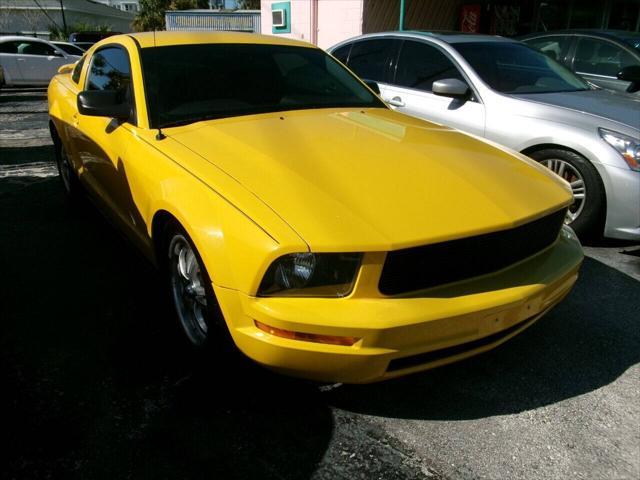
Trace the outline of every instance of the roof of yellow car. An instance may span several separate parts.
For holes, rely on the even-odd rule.
[[[142,48],[161,46],[192,44],[229,43],[263,44],[284,45],[307,47],[316,48],[311,43],[268,35],[237,32],[196,32],[174,31],[158,31],[156,32],[144,32],[127,34],[137,40]],[[110,37],[112,41],[115,37]]]

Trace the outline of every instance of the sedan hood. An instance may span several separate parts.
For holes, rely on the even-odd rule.
[[[588,90],[590,91],[534,94],[523,94],[515,95],[517,98],[553,106],[563,107],[577,112],[589,114],[625,125],[636,130],[640,129],[640,98],[619,94],[605,90]]]
[[[210,121],[174,129],[168,136],[209,161],[202,164],[222,170],[249,190],[292,227],[314,251],[381,251],[453,239],[512,227],[567,205],[571,202],[571,194],[567,184],[541,166],[456,131],[384,109],[354,110],[323,109],[259,115]],[[212,177],[201,165],[196,175],[205,181]]]

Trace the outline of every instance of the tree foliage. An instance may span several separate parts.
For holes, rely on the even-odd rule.
[[[239,0],[237,1],[238,9],[247,10],[260,10],[261,6],[261,4],[260,0]]]
[[[132,25],[136,31],[142,31],[165,30],[165,12],[171,10],[208,9],[208,0],[140,0],[140,9]]]

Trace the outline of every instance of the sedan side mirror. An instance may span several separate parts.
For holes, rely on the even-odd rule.
[[[631,65],[624,68],[618,72],[617,77],[620,80],[631,82],[631,84],[627,89],[627,93],[633,93],[640,90],[640,66],[636,65]]]
[[[377,82],[372,80],[363,79],[363,82],[373,91],[378,95],[380,95],[380,90],[379,86]]]
[[[459,99],[465,99],[469,97],[470,93],[470,88],[466,83],[458,79],[451,78],[435,81],[432,86],[432,94]]]
[[[78,110],[82,115],[114,118],[122,120],[130,119],[131,114],[131,106],[129,102],[122,100],[122,93],[112,90],[105,90],[101,91],[95,90],[83,91],[78,94],[77,101]]]

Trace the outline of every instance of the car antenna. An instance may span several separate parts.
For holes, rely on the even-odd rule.
[[[167,137],[164,135],[160,127],[158,127],[158,132],[155,137],[158,141],[162,140]],[[156,47],[156,30],[154,27],[153,32],[153,37],[154,47]]]

